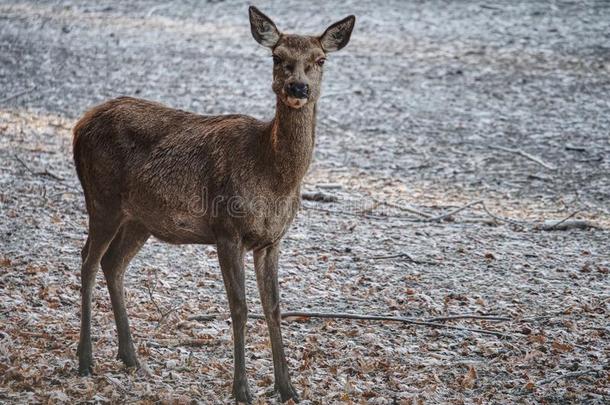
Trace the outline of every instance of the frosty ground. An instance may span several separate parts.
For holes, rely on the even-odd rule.
[[[455,315],[502,316],[511,320],[458,319],[441,321],[455,329],[373,321],[302,319],[284,323],[285,344],[294,382],[304,401],[371,403],[607,403],[610,399],[609,259],[610,237],[610,6],[605,1],[498,2],[354,2],[260,2],[256,4],[287,31],[318,33],[331,23],[353,12],[358,20],[349,47],[327,59],[323,97],[319,103],[316,154],[303,189],[337,197],[337,202],[304,201],[298,218],[284,242],[280,278],[284,310],[393,315],[421,320]],[[115,358],[117,346],[114,322],[103,276],[97,275],[93,327],[96,376],[78,378],[75,354],[79,328],[79,252],[86,238],[87,216],[71,157],[71,127],[86,108],[112,97],[131,94],[202,114],[246,113],[262,119],[271,118],[275,100],[270,90],[271,58],[250,36],[246,1],[0,2],[0,403],[98,401],[102,402],[229,403],[232,377],[232,346],[228,309],[214,247],[166,245],[152,239],[134,261],[126,277],[128,312],[143,369],[126,371]],[[271,355],[264,321],[250,319],[246,349],[251,388],[260,403],[275,402]],[[261,312],[249,255],[247,280],[250,312]],[[562,230],[547,223],[570,217],[594,226]],[[504,337],[471,332],[465,328],[499,331]],[[483,201],[451,215],[444,214],[475,201]]]

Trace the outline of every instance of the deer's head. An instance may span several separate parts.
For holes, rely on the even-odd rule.
[[[251,29],[252,34],[256,41],[272,50],[273,64],[273,81],[272,88],[282,102],[292,108],[298,109],[309,103],[315,103],[320,96],[320,92],[323,68],[327,53],[337,51],[344,47],[349,41],[355,20],[353,15],[333,24],[320,36],[306,36],[281,33],[272,20],[255,7],[251,6],[249,10]]]

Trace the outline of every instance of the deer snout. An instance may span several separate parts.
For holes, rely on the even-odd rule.
[[[298,99],[307,99],[309,96],[309,87],[307,84],[299,82],[292,82],[286,84],[285,89],[285,93],[290,97]]]

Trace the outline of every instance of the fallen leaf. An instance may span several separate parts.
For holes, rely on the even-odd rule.
[[[557,353],[565,353],[573,351],[573,346],[569,344],[565,343],[562,343],[556,340],[552,342],[552,350]]]
[[[461,386],[466,389],[470,389],[474,387],[477,377],[477,373],[475,368],[471,365],[468,371],[463,377],[461,382]]]

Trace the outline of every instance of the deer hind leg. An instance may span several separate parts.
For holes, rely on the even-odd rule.
[[[234,349],[234,371],[233,394],[237,402],[252,403],[252,397],[249,390],[245,366],[245,331],[247,319],[247,308],[245,296],[244,251],[241,243],[225,239],[217,240],[217,246],[219,261],[228,298],[232,320]]]
[[[259,293],[269,332],[271,344],[274,367],[275,389],[280,394],[282,402],[292,399],[294,402],[298,402],[298,396],[291,383],[288,367],[284,352],[280,324],[281,320],[278,278],[278,268],[279,246],[276,244],[262,250],[256,251],[254,253],[255,268]]]
[[[93,363],[91,337],[91,305],[92,295],[96,274],[102,257],[108,248],[117,231],[120,226],[120,218],[116,217],[106,217],[102,220],[96,220],[90,216],[89,233],[88,238],[82,253],[83,260],[81,270],[81,325],[80,338],[77,353],[79,360],[79,373],[82,375],[89,375],[92,371]]]
[[[116,324],[118,337],[118,358],[122,360],[127,367],[136,367],[138,363],[130,331],[128,317],[124,300],[124,274],[130,262],[145,243],[150,236],[148,230],[139,223],[134,221],[123,224],[101,260],[101,266],[106,280]]]

